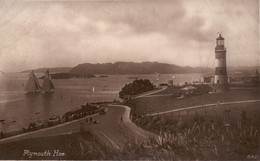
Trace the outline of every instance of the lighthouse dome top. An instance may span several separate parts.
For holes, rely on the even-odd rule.
[[[215,40],[224,40],[224,39],[221,34],[220,34],[218,38]]]

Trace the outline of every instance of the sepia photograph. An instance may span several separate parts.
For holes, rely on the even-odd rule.
[[[181,161],[214,160],[221,161],[228,160],[245,161],[260,160],[260,89],[259,66],[260,62],[259,19],[259,0],[0,0],[0,160],[176,160]]]

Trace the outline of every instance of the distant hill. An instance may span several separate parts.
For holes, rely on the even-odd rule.
[[[200,67],[188,67],[190,66],[183,67],[172,64],[161,63],[155,62],[144,62],[140,63],[128,62],[117,62],[113,63],[95,64],[86,63],[82,64],[80,64],[76,66],[70,70],[70,73],[75,74],[153,74],[157,73],[164,74],[169,74],[196,73],[208,73],[213,71],[214,70],[210,68]]]
[[[162,74],[174,74],[197,73],[214,73],[214,68],[202,67],[194,67],[184,66],[186,67],[179,66],[172,64],[153,62],[144,62],[140,63],[128,62],[116,62],[114,63],[93,64],[89,63],[80,64],[74,67],[60,67],[48,68],[50,71],[50,73],[68,73],[80,76],[85,76],[89,74],[112,74],[110,75],[117,74],[153,74],[157,73]],[[259,69],[259,67],[257,66],[243,66],[239,67],[226,67],[229,69],[227,69],[229,73],[236,72],[251,72],[256,70],[254,69]],[[46,68],[40,68],[33,70],[37,73],[41,73],[44,72],[48,69]],[[22,71],[23,73],[27,73],[31,71],[32,70],[25,70],[27,71]]]
[[[39,73],[47,72],[45,71],[48,69],[49,69],[50,73],[68,73],[72,67],[56,67],[52,68],[43,68],[34,69],[34,72]],[[30,70],[25,70],[27,71],[22,71],[22,73],[28,73],[32,71]]]

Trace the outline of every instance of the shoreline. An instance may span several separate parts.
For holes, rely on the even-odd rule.
[[[23,135],[31,134],[35,132],[38,132],[47,130],[58,127],[63,126],[70,123],[80,120],[93,117],[98,115],[102,113],[99,112],[105,111],[104,107],[99,107],[99,108],[93,111],[89,114],[89,112],[85,112],[85,115],[82,114],[84,113],[76,114],[72,114],[71,117],[63,117],[67,114],[65,113],[61,119],[60,116],[57,123],[57,120],[55,121],[46,120],[47,124],[48,122],[47,126],[43,124],[39,124],[42,126],[36,126],[36,128],[32,129],[30,129],[30,123],[27,129],[24,128],[20,130],[9,131],[5,132],[1,132],[0,141],[0,143],[13,138],[20,137],[25,136]],[[93,103],[98,105],[97,106],[100,104],[105,104],[101,102],[102,103]],[[75,107],[74,109],[76,109]]]

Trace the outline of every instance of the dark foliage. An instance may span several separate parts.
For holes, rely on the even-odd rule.
[[[139,80],[135,80],[131,83],[127,84],[123,87],[119,93],[119,97],[123,99],[129,99],[133,97],[134,95],[141,94],[141,93],[149,91],[154,89],[156,87],[149,81],[151,80],[145,79],[137,79]]]
[[[198,95],[203,94],[207,94],[213,90],[212,87],[211,87],[207,85],[195,85],[193,86],[197,88],[194,92],[198,94]]]

